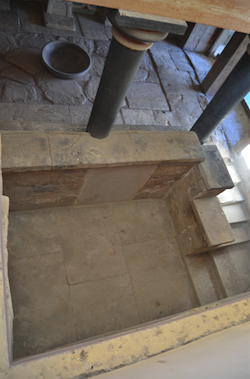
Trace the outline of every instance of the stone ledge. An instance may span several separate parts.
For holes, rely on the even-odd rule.
[[[214,197],[208,197],[206,198],[193,200],[192,205],[193,210],[206,242],[207,246],[202,247],[202,251],[207,251],[206,247],[208,247],[210,251],[212,247],[216,247],[223,244],[233,242],[235,239],[233,233],[225,215],[222,209],[218,198]],[[200,249],[199,249],[193,253],[200,252]]]
[[[3,158],[2,166],[3,172],[10,171],[41,170],[49,170],[53,168],[59,169],[84,168],[94,168],[112,166],[155,164],[160,162],[196,164],[206,159],[196,134],[192,132],[141,132],[136,131],[126,132],[118,132],[110,132],[109,137],[101,140],[92,138],[88,133],[60,132],[51,132],[47,133],[35,132],[2,132]]]

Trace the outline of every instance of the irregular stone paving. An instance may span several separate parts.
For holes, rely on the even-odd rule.
[[[16,123],[5,123],[15,119],[18,123],[18,130],[38,130],[39,125],[44,130],[55,130],[55,124],[61,123],[65,125],[57,128],[61,130],[84,130],[88,121],[99,84],[112,36],[111,26],[101,24],[92,18],[78,14],[74,14],[76,31],[67,31],[44,27],[42,3],[38,2],[24,2],[12,3],[10,11],[6,10],[5,0],[0,0],[1,9],[0,20],[0,129],[16,128]],[[144,127],[145,130],[189,130],[193,125],[209,102],[206,96],[200,92],[200,84],[213,62],[197,53],[184,52],[169,39],[155,44],[146,54],[123,103],[114,125],[114,129],[125,130]],[[54,77],[46,71],[41,60],[41,50],[46,43],[55,40],[68,41],[78,45],[88,52],[92,60],[92,67],[86,75],[76,80],[62,80]],[[40,124],[48,122],[48,128]]]

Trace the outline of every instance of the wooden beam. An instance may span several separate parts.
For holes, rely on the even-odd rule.
[[[214,96],[225,81],[231,72],[237,64],[245,52],[250,41],[249,37],[243,33],[236,32],[228,43],[223,51],[214,64],[211,69],[206,76],[201,84],[202,89],[207,95]]]
[[[79,2],[110,8],[118,8],[148,14],[161,16],[175,19],[184,20],[189,22],[200,23],[226,29],[233,29],[233,30],[245,33],[250,33],[250,24],[249,19],[250,13],[249,0],[187,0],[183,1],[177,0],[142,0],[138,1],[132,0],[76,0]]]

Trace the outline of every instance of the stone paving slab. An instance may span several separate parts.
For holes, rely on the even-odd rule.
[[[20,83],[10,82],[6,82],[3,88],[2,93],[2,100],[5,102],[10,102],[19,103],[26,102],[32,100],[36,100],[37,98],[37,93],[35,88],[28,85],[25,85]]]
[[[202,82],[207,74],[210,70],[215,60],[198,53],[193,52],[185,51],[185,53],[189,59],[195,71],[200,83],[202,83]]]
[[[144,83],[132,83],[129,89],[126,97],[128,101],[129,107],[133,109],[139,109],[160,110],[169,110],[169,107],[167,103],[166,99],[159,86],[155,84],[151,83]]]
[[[41,251],[40,255],[37,255],[30,258],[14,259],[10,260],[9,276],[12,290],[17,296],[12,296],[14,312],[15,316],[13,326],[14,341],[13,346],[13,354],[15,359],[29,355],[41,353],[49,349],[55,348],[76,341],[76,335],[72,311],[70,304],[69,289],[66,280],[62,253],[58,252],[51,254],[45,254]]]
[[[75,320],[76,324],[77,336],[79,340],[85,339],[109,332],[116,331],[139,324],[140,322],[131,282],[129,275],[125,275],[84,283],[80,283],[70,287],[72,302],[74,309]],[[86,304],[83,309],[82,304]]]
[[[86,99],[84,95],[81,87],[76,81],[72,80],[64,80],[56,78],[48,73],[44,71],[39,74],[36,77],[37,84],[39,88],[43,91],[45,95],[51,102],[55,104],[70,105],[80,105],[84,103]]]

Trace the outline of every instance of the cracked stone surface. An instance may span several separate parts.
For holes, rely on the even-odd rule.
[[[2,96],[2,101],[18,103],[19,102],[24,102],[34,100],[36,100],[37,96],[37,95],[36,91],[34,87],[17,83],[6,82],[3,89]]]
[[[19,82],[23,84],[35,84],[33,78],[24,72],[14,67],[7,67],[3,71],[2,70],[0,75],[8,79],[15,80],[13,81]]]
[[[39,88],[43,91],[47,99],[51,100],[55,104],[76,105],[80,105],[84,103],[86,99],[82,91],[81,87],[76,81],[72,80],[63,80],[56,78],[49,74],[43,72],[36,77],[37,84]]]
[[[146,83],[140,82],[142,83],[132,83],[132,84],[128,92],[127,97],[128,103],[130,108],[137,109],[166,110],[170,110],[164,95],[158,85],[151,83]]]

